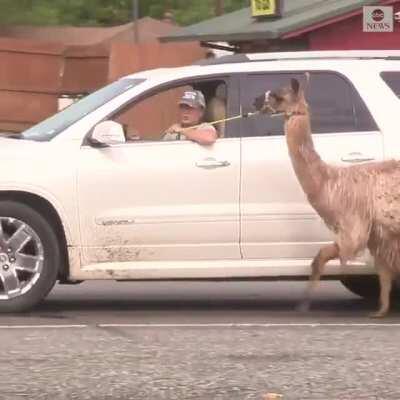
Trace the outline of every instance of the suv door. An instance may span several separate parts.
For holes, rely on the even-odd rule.
[[[242,120],[241,224],[241,248],[245,259],[311,259],[323,242],[331,241],[332,237],[322,221],[309,204],[295,176],[289,157],[283,130],[283,117],[257,116]],[[329,163],[344,164],[372,160],[379,160],[383,158],[383,149],[382,136],[365,105],[353,85],[343,76],[333,72],[311,72],[308,85],[303,72],[298,73],[260,73],[243,76],[241,82],[241,103],[244,109],[249,109],[255,97],[268,90],[272,90],[290,82],[290,78],[294,77],[300,80],[305,88],[305,95],[310,107],[313,138],[316,149],[323,159]]]
[[[227,124],[224,137],[219,138],[213,146],[203,146],[190,141],[162,141],[148,133],[147,140],[140,140],[141,129],[159,129],[163,121],[174,122],[174,114],[179,92],[179,88],[156,88],[130,104],[115,117],[111,115],[107,119],[116,119],[120,122],[126,122],[127,134],[132,140],[106,148],[95,148],[83,144],[80,154],[78,181],[78,191],[83,265],[120,262],[128,268],[131,261],[144,261],[235,259],[240,258],[239,233],[240,138],[232,138],[231,125]],[[228,92],[227,107],[228,115],[238,111],[237,83],[223,76],[217,79],[224,82]],[[191,82],[192,86],[205,84],[206,80]]]

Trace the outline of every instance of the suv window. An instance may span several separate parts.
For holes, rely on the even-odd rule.
[[[252,107],[252,103],[255,97],[268,90],[273,90],[289,83],[291,78],[297,78],[305,90],[305,95],[311,111],[311,125],[313,133],[333,133],[377,130],[377,127],[364,103],[355,89],[348,81],[336,73],[324,72],[312,72],[307,83],[304,73],[276,73],[248,75],[243,92],[245,93],[242,102],[244,111],[249,111]],[[242,121],[243,136],[254,136],[283,135],[283,117],[256,116]]]
[[[164,135],[167,129],[179,122],[179,101],[185,91],[192,90],[198,90],[202,92],[205,98],[206,106],[202,120],[202,122],[208,122],[217,121],[226,118],[231,114],[230,110],[233,110],[235,95],[230,94],[228,98],[229,87],[228,81],[224,79],[211,79],[199,81],[188,81],[181,85],[168,88],[163,88],[149,93],[143,97],[127,105],[109,118],[123,125],[127,141],[146,140],[154,140],[152,141],[164,140],[166,136],[170,140],[178,140],[183,138],[178,135]],[[238,129],[232,124],[223,122],[214,124],[218,134],[219,138],[233,136],[239,136],[233,132]]]
[[[400,71],[391,71],[389,72],[383,72],[380,74],[382,78],[385,82],[396,95],[398,97],[400,97]]]
[[[85,97],[54,115],[25,131],[20,135],[24,139],[39,141],[48,141],[52,139],[64,130],[79,120],[92,112],[114,98],[122,94],[145,81],[144,79],[136,79],[124,78],[112,83]]]

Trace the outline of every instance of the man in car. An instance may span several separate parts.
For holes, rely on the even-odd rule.
[[[213,125],[202,121],[203,119],[206,105],[204,95],[199,90],[192,90],[188,91],[185,91],[179,102],[179,116],[180,122],[173,125],[165,131],[162,140],[191,140],[203,145],[210,145],[214,143],[218,137],[217,132]]]

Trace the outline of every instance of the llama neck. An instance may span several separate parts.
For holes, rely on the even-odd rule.
[[[323,162],[318,154],[315,150],[311,134],[309,113],[305,110],[301,115],[293,115],[287,118],[285,125],[286,138],[290,156],[295,173],[304,191],[310,200],[315,198],[320,192],[327,173],[327,165]]]

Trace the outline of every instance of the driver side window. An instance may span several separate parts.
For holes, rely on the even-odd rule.
[[[112,119],[121,124],[124,128],[125,135],[127,141],[140,140],[161,140],[163,134],[166,129],[178,121],[178,102],[184,90],[184,87],[180,87],[161,92],[141,100],[134,104],[129,106]]]
[[[223,119],[227,117],[227,85],[225,81],[221,80],[212,80],[214,81],[191,82],[187,84],[172,88],[167,89],[148,96],[128,105],[109,119],[123,125],[125,136],[128,142],[145,140],[156,141],[163,140],[164,133],[172,126],[180,123],[179,102],[185,92],[188,91],[199,90],[204,96],[206,105],[203,116],[200,122],[211,122]],[[220,138],[225,135],[225,123],[221,122],[214,125]]]

